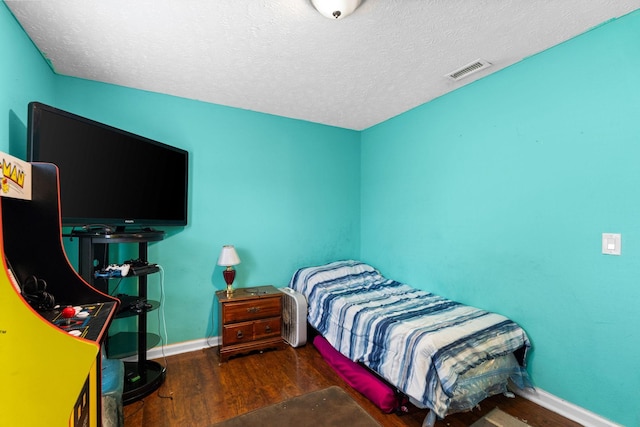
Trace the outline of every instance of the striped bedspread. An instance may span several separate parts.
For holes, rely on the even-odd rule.
[[[375,268],[357,261],[341,261],[322,266],[303,268],[297,271],[288,286],[306,296],[309,308],[308,321],[342,354],[369,367],[415,401],[434,410],[438,416],[445,416],[459,377],[482,362],[511,353],[520,348],[528,348],[530,344],[525,332],[514,322],[503,316],[461,304],[383,277]]]

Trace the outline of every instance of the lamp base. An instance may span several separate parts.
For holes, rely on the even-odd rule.
[[[235,278],[236,271],[230,266],[226,266],[228,267],[223,271],[223,276],[227,286],[226,292],[227,296],[229,296],[233,295],[233,290],[232,285]]]

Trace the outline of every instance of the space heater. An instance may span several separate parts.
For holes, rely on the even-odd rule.
[[[278,289],[283,293],[282,306],[282,338],[293,347],[299,347],[305,345],[307,340],[307,328],[306,324],[307,312],[307,303],[304,295],[290,288],[287,287]]]

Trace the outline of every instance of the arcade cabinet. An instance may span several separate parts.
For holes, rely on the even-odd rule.
[[[52,164],[24,162],[1,152],[2,170],[0,196],[0,302],[0,426],[80,426],[97,427],[101,425],[101,347],[107,336],[107,330],[117,310],[118,300],[95,289],[82,279],[70,265],[63,248],[59,203],[58,168]]]

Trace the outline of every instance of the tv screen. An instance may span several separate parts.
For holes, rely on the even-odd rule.
[[[188,152],[132,133],[33,101],[29,104],[27,161],[48,162],[58,166],[60,179],[60,206],[63,226],[104,226],[121,228],[127,226],[151,227],[156,226],[185,226],[187,221]]]

